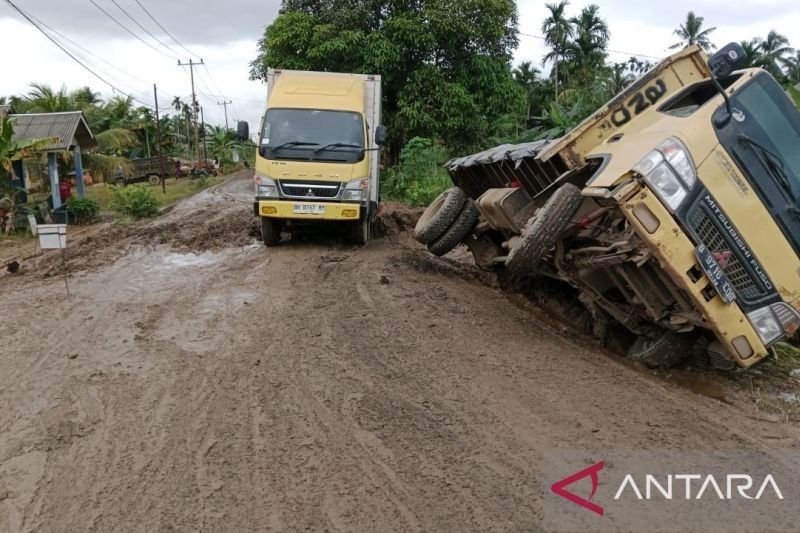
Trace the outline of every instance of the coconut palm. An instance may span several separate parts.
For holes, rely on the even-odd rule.
[[[783,60],[786,70],[786,76],[790,79],[792,83],[800,82],[800,51],[796,51],[794,55],[784,59]]]
[[[669,49],[684,48],[697,44],[705,51],[715,50],[716,46],[710,40],[710,34],[717,28],[713,27],[703,30],[701,30],[704,21],[704,17],[697,17],[693,11],[689,11],[686,18],[685,22],[679,26],[680,27],[672,32],[682,40],[674,44]]]
[[[785,56],[792,54],[796,51],[789,45],[789,41],[787,37],[778,33],[772,29],[768,34],[766,38],[759,41],[759,51],[761,55],[761,66],[775,77],[782,77],[783,73],[781,68],[784,61]]]
[[[45,84],[34,83],[30,85],[31,89],[22,99],[27,105],[30,112],[43,113],[56,112],[60,112],[76,110],[74,104],[70,99],[66,91],[66,88],[62,86],[59,90],[53,90],[49,85]]]
[[[572,20],[566,16],[566,8],[569,4],[569,0],[562,0],[556,4],[546,4],[549,14],[542,24],[542,31],[544,35],[545,43],[552,49],[544,57],[542,61],[543,66],[549,62],[553,62],[554,66],[554,73],[555,91],[556,101],[558,98],[558,76],[559,62],[565,58],[569,41],[574,36],[574,29]]]

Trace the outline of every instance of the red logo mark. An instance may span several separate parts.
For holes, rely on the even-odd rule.
[[[598,505],[590,501],[594,496],[597,490],[599,483],[598,472],[604,468],[604,462],[601,461],[587,468],[558,481],[551,486],[551,491],[557,495],[562,497],[601,516],[604,516],[604,509]],[[566,487],[584,478],[590,476],[592,484],[592,489],[588,499],[586,499],[566,490]]]
[[[725,269],[728,265],[732,252],[729,250],[721,250],[723,251],[712,252],[712,255],[722,269]]]

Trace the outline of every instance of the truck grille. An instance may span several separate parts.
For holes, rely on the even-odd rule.
[[[337,197],[339,193],[340,185],[335,183],[291,180],[285,180],[279,182],[283,195],[296,198],[321,199],[332,199]]]
[[[727,264],[723,269],[736,291],[743,299],[752,301],[766,295],[767,293],[745,267],[743,262],[738,255],[737,245],[728,242],[722,233],[712,221],[711,217],[701,205],[696,205],[689,214],[688,219],[691,228],[701,243],[706,245],[712,253],[728,251],[731,253]]]

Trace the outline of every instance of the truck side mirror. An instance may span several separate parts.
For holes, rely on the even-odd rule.
[[[383,125],[378,125],[375,130],[375,141],[376,145],[380,146],[384,145],[386,141],[388,136],[388,132],[387,128]]]
[[[711,56],[708,62],[710,68],[717,78],[724,78],[730,75],[736,68],[742,64],[746,58],[746,54],[742,46],[736,42],[732,42],[721,49]]]
[[[237,125],[237,134],[236,136],[239,141],[244,141],[249,140],[250,136],[249,131],[249,123],[246,121],[239,121]]]

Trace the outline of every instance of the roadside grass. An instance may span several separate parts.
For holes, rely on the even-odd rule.
[[[775,344],[776,355],[754,369],[747,371],[746,375],[750,396],[756,409],[777,416],[788,422],[800,421],[800,378],[796,375],[800,367],[800,347],[784,342]]]
[[[163,193],[160,185],[156,186],[145,185],[152,188],[156,195],[159,207],[164,207],[170,205],[199,191],[205,188],[213,186],[223,181],[227,176],[221,176],[217,177],[211,176],[200,182],[186,178],[177,181],[173,178],[167,180],[166,185],[166,193]],[[87,198],[93,199],[99,202],[101,211],[110,211],[113,198],[112,189],[113,185],[102,183],[87,188],[86,191]]]

